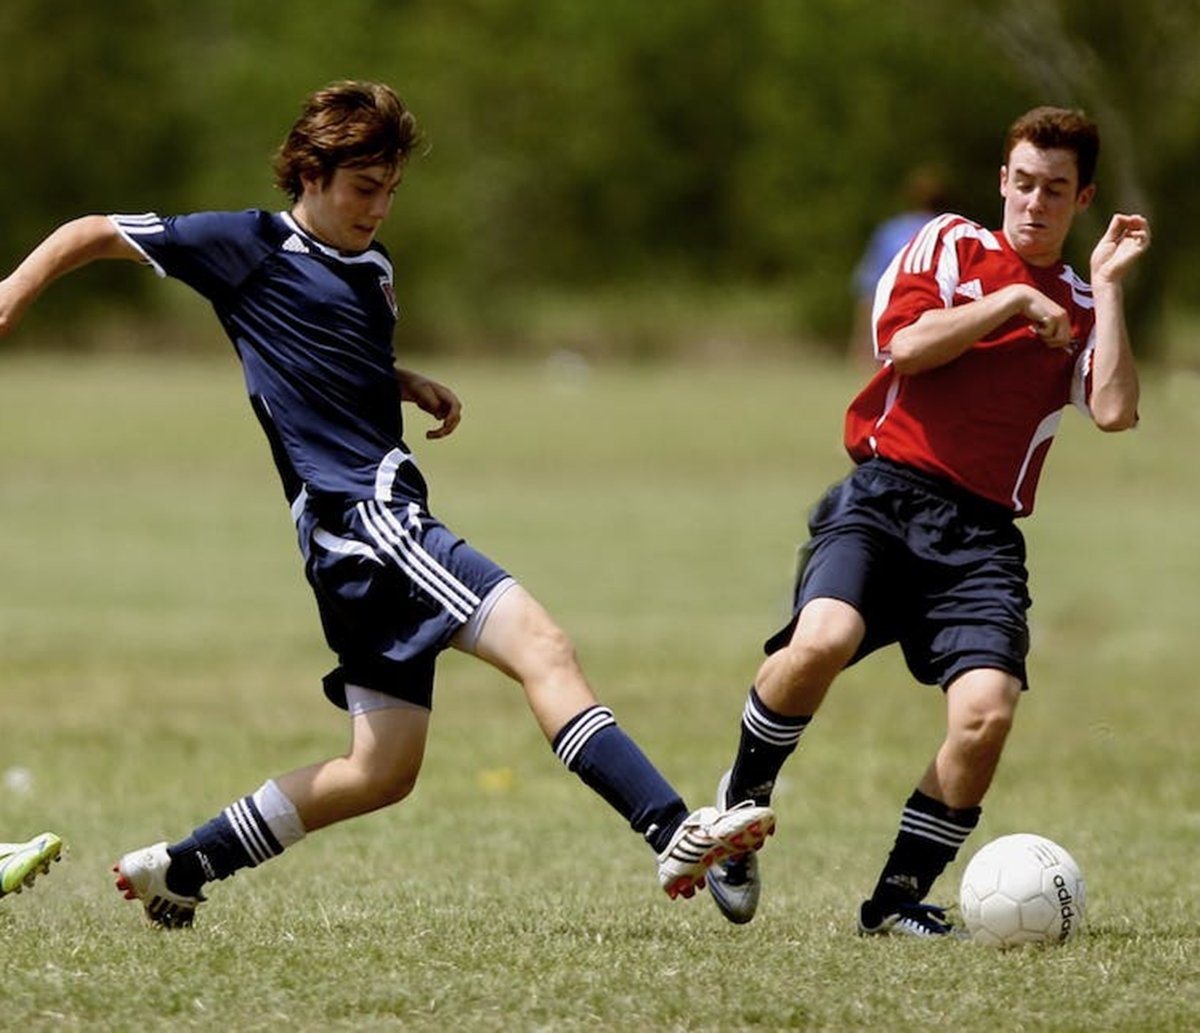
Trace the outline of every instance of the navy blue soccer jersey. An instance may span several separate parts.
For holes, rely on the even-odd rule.
[[[376,242],[364,252],[342,253],[314,239],[288,214],[251,210],[161,217],[155,214],[109,216],[119,231],[160,275],[180,279],[209,300],[240,357],[252,405],[268,436],[288,501],[292,503],[304,488],[312,499],[381,500],[424,493],[424,485],[403,444],[400,402],[393,364],[393,337],[396,315],[392,265],[385,249]]]

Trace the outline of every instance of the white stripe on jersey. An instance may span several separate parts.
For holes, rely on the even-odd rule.
[[[444,606],[451,615],[462,622],[466,622],[480,602],[479,597],[434,559],[411,535],[388,509],[374,501],[357,503],[356,509],[380,550],[405,572],[408,577]]]
[[[1054,437],[1061,419],[1062,408],[1043,418],[1036,429],[1027,449],[1014,484],[1011,496],[1014,512],[1019,514],[1025,510],[1020,498],[1020,492],[1030,464],[1034,455],[1040,447]]]
[[[1072,298],[1076,305],[1085,309],[1094,309],[1094,300],[1090,285],[1076,274],[1070,266],[1064,266],[1060,279],[1070,287]]]
[[[375,482],[375,500],[382,502],[392,502],[392,487],[397,469],[404,463],[411,459],[411,455],[398,448],[394,448],[386,454],[377,468]]]
[[[903,271],[907,273],[919,273],[927,271],[932,266],[932,259],[938,238],[944,228],[958,217],[950,213],[933,219],[918,232],[903,252]]]
[[[356,253],[343,253],[316,239],[299,225],[289,212],[284,211],[279,213],[283,221],[295,232],[303,236],[304,240],[325,256],[346,264],[371,264],[377,266],[384,272],[386,281],[390,286],[393,282],[393,270],[390,261],[379,252],[371,249]]]
[[[899,394],[901,379],[898,375],[893,377],[889,385],[881,413],[874,425],[876,429],[882,426],[894,405]],[[874,454],[878,455],[878,444],[875,435],[870,435],[869,444]]]
[[[165,228],[160,217],[151,211],[140,215],[109,214],[108,218],[123,239],[140,253],[144,261],[149,264],[160,278],[166,278],[166,271],[161,265],[148,255],[135,238],[139,236],[155,235],[163,232]]]
[[[120,214],[109,217],[129,233],[142,235],[160,233],[164,231],[165,227],[160,216],[153,212],[149,212],[138,215]]]
[[[318,525],[314,529],[312,537],[313,542],[328,552],[344,555],[358,555],[381,565],[385,563],[372,548],[363,542],[337,536]]]
[[[947,214],[934,219],[923,227],[903,253],[902,268],[905,273],[924,274],[934,269],[934,254],[938,254],[935,276],[944,307],[950,307],[959,282],[958,254],[954,245],[962,238],[976,239],[988,250],[1001,251],[1001,245],[992,232],[957,215]],[[942,245],[939,253],[938,244]]]
[[[1075,366],[1071,394],[1071,403],[1077,407],[1083,414],[1091,418],[1089,398],[1096,340],[1096,331],[1094,326]]]

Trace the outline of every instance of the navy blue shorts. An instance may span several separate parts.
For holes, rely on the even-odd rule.
[[[427,708],[431,706],[436,659],[494,588],[510,577],[502,568],[458,537],[429,513],[423,500],[401,499],[391,502],[363,501],[340,507],[324,506],[318,516],[310,503],[299,512],[297,526],[307,579],[314,590],[325,635],[340,664],[324,679],[325,694],[338,706],[346,708],[345,687],[347,683],[384,693]]]
[[[910,671],[919,682],[947,687],[960,673],[979,668],[996,668],[1012,674],[1028,687],[1025,659],[1029,648],[1027,613],[1030,604],[1024,539],[1008,510],[919,471],[880,458],[863,462],[844,480],[830,488],[814,508],[809,519],[810,539],[802,550],[791,622],[765,643],[768,654],[784,647],[791,638],[801,607],[814,598],[834,598],[852,605],[864,618],[867,633],[851,664],[891,642],[900,644]]]

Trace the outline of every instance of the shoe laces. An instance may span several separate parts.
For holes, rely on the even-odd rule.
[[[894,926],[916,935],[929,936],[942,936],[951,933],[951,928],[946,919],[945,908],[932,904],[916,902],[899,905],[893,912],[899,916]]]

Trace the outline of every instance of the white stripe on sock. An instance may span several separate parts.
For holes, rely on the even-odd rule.
[[[782,723],[767,716],[757,707],[753,696],[748,696],[743,712],[742,721],[752,734],[771,745],[778,746],[793,746],[797,744],[807,726],[807,722],[799,725]]]
[[[556,753],[569,770],[573,770],[575,761],[587,742],[602,729],[617,724],[610,709],[599,704],[585,711],[575,719],[575,723],[554,749]]]

